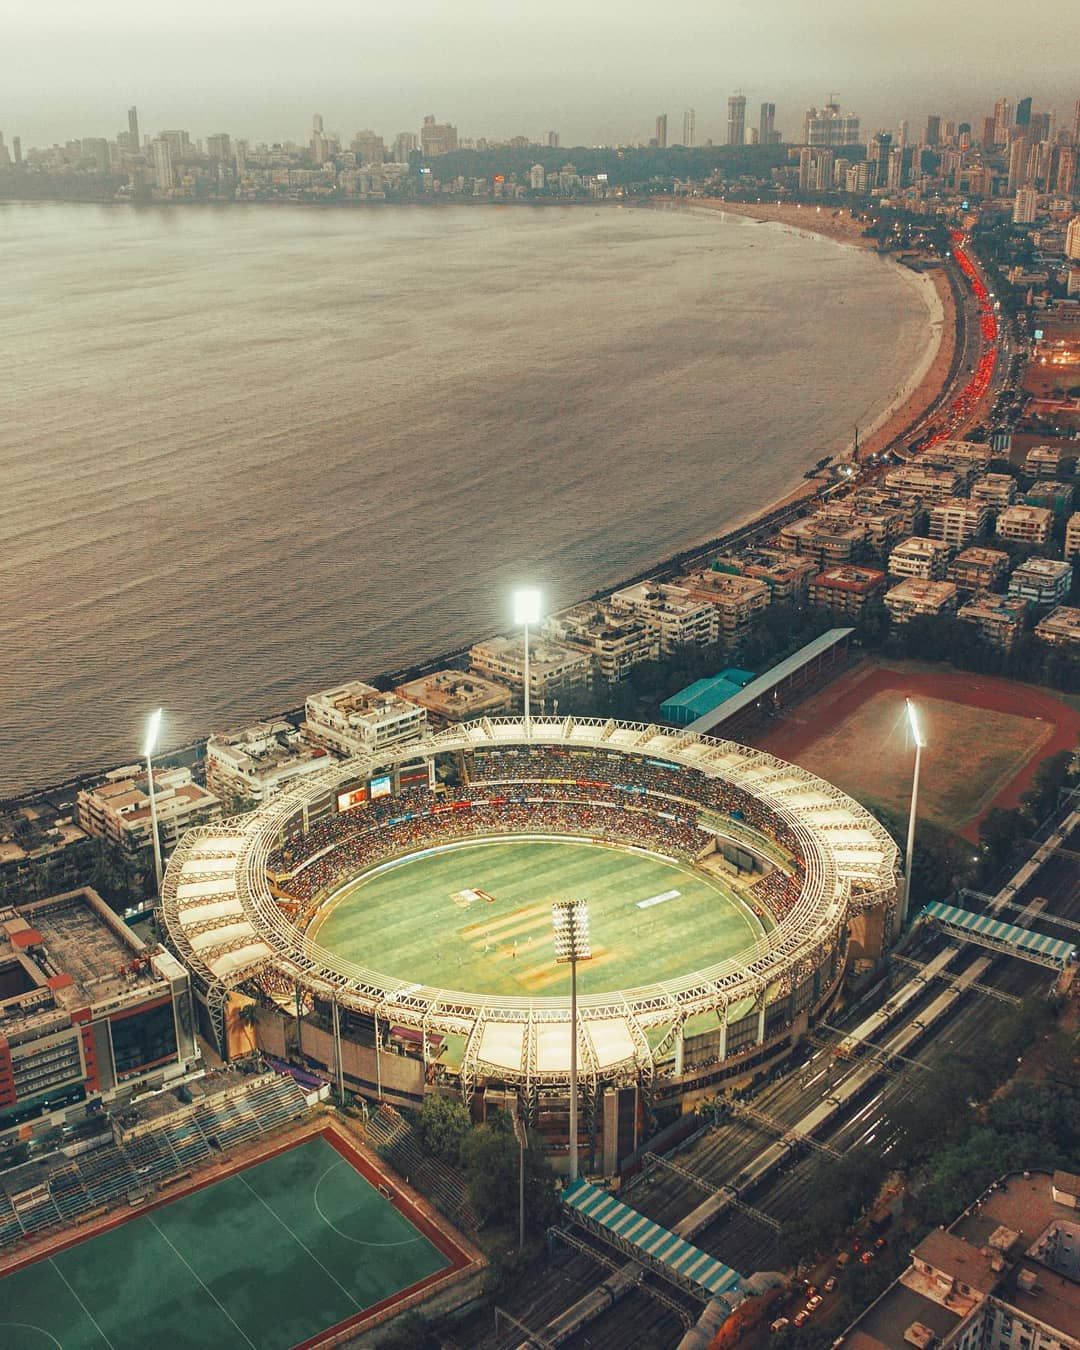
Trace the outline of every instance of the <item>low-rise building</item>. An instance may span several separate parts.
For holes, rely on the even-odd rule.
[[[991,509],[986,503],[971,498],[952,497],[931,506],[929,513],[929,531],[930,537],[953,548],[961,548],[984,535],[988,530],[991,520]]]
[[[915,494],[927,505],[956,496],[963,482],[962,476],[951,469],[943,469],[911,464],[890,471],[885,476],[885,486],[889,490],[905,494]]]
[[[981,546],[974,546],[965,549],[954,558],[947,570],[947,579],[953,581],[961,592],[973,593],[997,589],[1006,577],[1010,559],[1006,551]]]
[[[280,721],[257,723],[237,731],[218,733],[208,738],[206,754],[207,787],[221,800],[226,813],[249,808],[266,801],[291,783],[325,767],[328,753],[324,747],[312,745],[303,739],[298,729],[288,722]]]
[[[948,1229],[933,1229],[911,1252],[911,1264],[883,1294],[871,1303],[833,1344],[849,1350],[999,1350],[1072,1350],[1080,1341],[1080,1266],[1077,1261],[1080,1236],[1075,1207],[1055,1197],[1068,1195],[1077,1182],[1062,1173],[1064,1190],[1054,1188],[1049,1173],[1032,1171],[1004,1177],[971,1203]]]
[[[98,786],[80,790],[75,807],[78,826],[89,835],[110,840],[131,857],[153,843],[148,777],[144,766],[128,766],[112,770]],[[189,768],[155,768],[153,772],[155,805],[160,840],[165,853],[171,851],[188,829],[214,821],[222,815],[220,798],[194,781]]]
[[[391,692],[382,692],[362,681],[357,680],[332,689],[309,695],[305,705],[304,735],[310,742],[346,757],[380,751],[386,748],[419,739],[426,730],[426,713],[423,708]]]
[[[926,509],[921,497],[917,492],[886,491],[879,487],[863,486],[856,489],[851,500],[857,513],[890,515],[897,512],[902,522],[902,534],[916,533]]]
[[[1064,548],[1064,555],[1066,560],[1073,561],[1080,553],[1080,510],[1072,514],[1066,525]]]
[[[950,469],[966,475],[984,472],[991,461],[993,453],[990,444],[959,440],[946,440],[933,445],[919,455],[918,462],[932,467]]]
[[[645,661],[657,659],[661,641],[656,630],[642,619],[607,601],[586,601],[548,618],[543,629],[551,637],[578,647],[589,653],[593,663],[593,673],[609,683],[617,683],[627,678],[634,667]]]
[[[1025,473],[1037,477],[1055,478],[1059,472],[1061,460],[1061,449],[1055,446],[1041,445],[1030,449],[1025,458]]]
[[[996,532],[1001,538],[1023,543],[1038,545],[1045,544],[1049,538],[1054,514],[1047,508],[1016,504],[1002,510],[996,521]]]
[[[914,535],[898,544],[889,555],[888,574],[896,578],[915,577],[931,580],[944,579],[951,552],[950,546],[937,540]]]
[[[1049,645],[1076,649],[1080,649],[1080,608],[1061,605],[1054,609],[1036,625],[1035,634],[1037,638]]]
[[[588,653],[570,645],[547,637],[529,639],[529,684],[531,709],[538,712],[552,712],[556,703],[570,704],[590,687],[592,662]],[[520,635],[495,637],[474,645],[469,652],[470,667],[482,676],[508,686],[513,696],[515,709],[522,709],[524,702],[524,638]]]
[[[29,899],[44,893],[42,888],[67,890],[77,886],[91,871],[94,842],[75,822],[70,810],[58,810],[41,801],[21,805],[0,816],[0,902]]]
[[[610,598],[612,605],[628,614],[635,614],[656,633],[661,654],[667,655],[684,646],[707,646],[719,639],[719,616],[716,607],[710,602],[697,598],[682,586],[643,582],[614,592]]]
[[[194,1068],[201,1055],[195,1037],[189,975],[177,959],[162,947],[147,947],[89,887],[0,910],[0,1137],[18,1130],[19,1138],[29,1138],[63,1121],[65,1107],[84,1111],[87,1100],[109,1101],[140,1086],[161,1087]]]
[[[1028,559],[1015,569],[1009,581],[1008,592],[1011,597],[1024,599],[1037,609],[1048,609],[1061,602],[1068,596],[1072,582],[1072,565],[1062,560],[1033,557]]]
[[[986,642],[1004,649],[1011,648],[1022,630],[1028,603],[1023,600],[984,591],[959,608],[957,617],[960,621],[974,625]]]
[[[713,562],[714,570],[748,576],[765,582],[769,587],[773,601],[796,603],[806,598],[810,581],[819,569],[813,559],[777,550],[762,548],[741,556],[720,556]]]
[[[873,552],[880,554],[885,552],[909,532],[906,525],[908,512],[898,505],[891,504],[854,503],[851,518],[854,524],[862,526],[865,531],[866,543]]]
[[[1026,504],[1045,507],[1059,517],[1071,513],[1074,502],[1074,490],[1072,484],[1056,479],[1039,479],[1023,495],[1023,500]]]
[[[987,473],[976,478],[970,487],[970,496],[972,500],[985,503],[993,511],[1001,510],[1015,502],[1017,497],[1017,481],[1012,475],[1005,473]]]
[[[811,605],[851,616],[857,616],[869,600],[883,593],[886,583],[886,574],[877,569],[847,565],[827,568],[816,576],[810,584],[809,597]]]
[[[508,715],[512,709],[512,693],[506,686],[473,673],[449,669],[431,673],[396,687],[395,691],[400,697],[425,709],[431,726],[439,728],[485,716]]]
[[[858,556],[867,539],[867,529],[865,523],[854,520],[849,513],[818,512],[812,515],[790,522],[781,528],[778,538],[780,548],[785,551],[813,559],[819,567],[832,563],[849,562]]]
[[[748,576],[734,575],[709,569],[692,573],[680,579],[679,583],[692,597],[714,604],[718,615],[720,640],[729,645],[736,643],[751,627],[754,621],[769,605],[771,598],[770,588],[765,581]]]
[[[887,592],[883,600],[895,624],[902,624],[914,617],[943,617],[956,613],[958,602],[958,589],[952,582],[928,580],[910,576]]]

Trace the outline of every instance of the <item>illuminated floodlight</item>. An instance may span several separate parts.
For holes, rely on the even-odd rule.
[[[151,757],[156,750],[162,717],[163,709],[160,707],[151,714],[147,728],[146,739],[143,754],[145,758]]]
[[[585,900],[567,900],[554,903],[552,909],[556,962],[564,963],[590,959],[592,955],[590,941],[588,907]]]
[[[528,626],[535,626],[541,622],[541,593],[539,589],[534,587],[525,587],[514,590],[512,599],[513,605],[513,621],[515,625]]]
[[[916,707],[909,697],[906,702],[907,717],[915,745],[920,749],[925,749],[926,743],[920,724]]]

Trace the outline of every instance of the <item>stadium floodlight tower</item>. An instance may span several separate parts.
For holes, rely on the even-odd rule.
[[[901,930],[907,919],[911,898],[912,870],[921,762],[921,753],[926,744],[925,738],[915,705],[909,697],[906,701],[907,717],[915,747],[915,755],[906,851],[905,876],[903,891],[903,902],[900,919]]]
[[[571,1182],[578,1178],[578,1151],[577,1012],[577,983],[576,970],[578,961],[590,959],[592,955],[589,934],[588,906],[586,901],[578,899],[556,902],[552,907],[556,962],[569,964],[571,968],[570,1078],[569,1173]]]
[[[156,805],[156,797],[152,764],[152,757],[157,746],[163,710],[159,707],[150,717],[143,754],[146,760],[155,870],[157,892],[160,896],[163,871]]]
[[[541,593],[536,587],[522,587],[513,592],[513,620],[516,625],[522,625],[524,636],[524,657],[523,670],[524,702],[524,727],[527,740],[531,735],[530,670],[529,653],[529,628],[537,626],[541,619]]]

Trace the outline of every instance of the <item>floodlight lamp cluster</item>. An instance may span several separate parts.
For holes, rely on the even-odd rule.
[[[513,621],[515,625],[534,627],[540,623],[542,615],[542,600],[540,590],[534,587],[523,587],[513,591]]]
[[[925,748],[926,743],[915,704],[910,699],[906,699],[907,714],[910,728],[915,745],[920,749]]]
[[[143,754],[145,758],[150,758],[155,752],[159,735],[163,709],[159,707],[152,714],[149,720]]]
[[[554,903],[552,907],[556,961],[562,963],[590,959],[592,954],[590,942],[588,908],[585,900],[567,900]]]

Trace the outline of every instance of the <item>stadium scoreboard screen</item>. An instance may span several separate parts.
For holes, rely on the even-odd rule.
[[[369,786],[369,796],[372,801],[391,795],[391,780],[390,776],[381,776],[371,779]]]
[[[368,801],[368,790],[367,785],[337,793],[337,810],[341,813],[354,809]]]
[[[365,784],[352,786],[337,793],[337,809],[339,813],[347,812],[367,803],[393,796],[393,783],[391,775],[381,775],[371,779]]]

